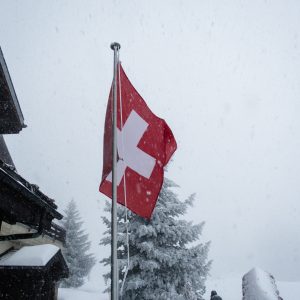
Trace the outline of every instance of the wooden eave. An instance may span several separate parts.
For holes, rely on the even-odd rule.
[[[57,212],[57,205],[55,205],[54,201],[41,192],[36,185],[31,184],[14,171],[14,169],[0,160],[0,219],[10,224],[15,224],[16,222],[23,223],[29,226],[35,227],[39,225],[42,218],[42,224],[45,229],[51,229],[52,225],[52,220],[55,219],[61,220],[63,216]]]
[[[24,119],[13,85],[1,48],[0,49],[0,134],[8,134],[17,133],[21,131],[26,126],[24,123]]]
[[[2,135],[0,133],[0,159],[6,163],[12,166],[14,166],[14,163],[9,152],[6,144],[4,139]]]

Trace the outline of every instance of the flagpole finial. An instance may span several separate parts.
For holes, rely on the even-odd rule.
[[[119,43],[115,42],[113,44],[112,42],[110,46],[112,50],[118,50],[122,47],[121,46]]]

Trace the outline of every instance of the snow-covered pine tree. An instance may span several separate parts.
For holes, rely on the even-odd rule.
[[[178,186],[166,178],[155,209],[150,222],[128,211],[129,246],[130,250],[130,265],[123,291],[123,300],[170,300],[194,300],[203,299],[202,296],[205,292],[205,283],[211,263],[207,258],[210,243],[203,243],[195,244],[201,235],[204,223],[196,225],[180,218],[193,203],[194,195],[181,202],[171,189]],[[125,207],[118,206],[118,239],[119,279],[123,280],[127,262]],[[110,219],[103,217],[103,221],[108,228],[100,244],[109,245],[111,241],[110,232]],[[101,260],[104,265],[110,265],[110,257]],[[103,277],[108,281],[111,273],[106,273]],[[108,202],[105,210],[109,212],[111,206]],[[109,286],[105,292],[111,291]]]
[[[91,269],[94,265],[96,261],[93,255],[88,253],[91,244],[88,240],[88,235],[81,229],[83,222],[82,222],[74,200],[71,200],[68,205],[65,211],[65,216],[63,220],[63,225],[66,230],[66,244],[63,253],[69,268],[69,278],[63,279],[60,286],[68,288],[71,287],[78,287],[83,285],[85,278],[89,273]]]

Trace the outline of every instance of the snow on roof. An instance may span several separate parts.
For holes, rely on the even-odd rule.
[[[258,268],[254,268],[248,272],[243,278],[243,287],[244,295],[243,299],[246,300],[258,299],[261,300],[278,300],[279,294],[276,285],[274,277],[268,273]]]
[[[49,244],[43,244],[45,245],[26,246],[15,252],[10,255],[9,254],[3,257],[0,261],[0,266],[45,266],[56,253],[60,250],[57,246]]]

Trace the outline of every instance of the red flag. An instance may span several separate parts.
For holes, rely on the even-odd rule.
[[[120,64],[119,65],[119,75],[117,79],[117,147],[118,151],[117,174],[117,202],[125,206],[125,190],[126,192],[126,206],[132,211],[142,217],[150,219],[163,183],[164,167],[167,164],[177,147],[175,139],[172,132],[164,120],[153,114],[143,99],[138,93],[130,82]],[[108,102],[105,123],[102,179],[99,190],[112,199],[112,109],[113,99],[111,90]]]

